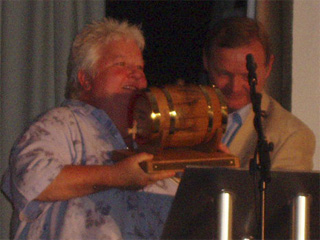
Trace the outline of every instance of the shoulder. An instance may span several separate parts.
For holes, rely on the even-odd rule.
[[[49,110],[39,115],[30,123],[26,127],[16,141],[14,146],[22,147],[30,144],[36,142],[43,142],[49,139],[53,139],[68,131],[65,131],[68,127],[69,124],[67,119],[71,120],[71,112],[65,107],[57,107]]]
[[[291,134],[297,132],[303,133],[312,136],[314,135],[310,128],[303,122],[301,120],[285,109],[274,99],[270,96],[266,94],[263,95],[264,99],[263,101],[268,103],[264,105],[268,107],[266,109],[266,118],[264,119],[266,126],[267,129],[283,133]]]
[[[71,124],[72,125],[74,121],[73,118],[73,114],[71,110],[67,107],[56,107],[51,109],[46,112],[41,114],[31,123],[30,127],[31,129],[37,127],[43,127],[47,129],[51,127],[57,128],[66,127],[66,126]]]
[[[90,110],[86,104],[79,101],[67,100],[63,102],[61,106],[53,108],[39,115],[32,123],[33,124],[39,125],[61,127],[74,125],[76,120],[76,117],[83,118],[84,118],[90,115]]]
[[[75,109],[66,105],[52,108],[44,112],[39,115],[30,123],[26,127],[23,131],[19,138],[17,139],[16,143],[19,142],[19,143],[27,141],[38,141],[46,139],[53,139],[58,138],[62,139],[60,135],[67,135],[71,134],[77,130],[77,124],[74,116],[75,114]]]
[[[315,136],[311,129],[299,119],[291,113],[283,108],[278,102],[269,96],[266,96],[268,101],[267,115],[264,121],[266,139],[274,144],[274,148],[271,153],[272,159],[272,167],[274,168],[304,170],[312,170],[312,158],[315,151]]]

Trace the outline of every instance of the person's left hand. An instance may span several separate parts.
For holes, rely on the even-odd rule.
[[[231,154],[230,150],[225,144],[221,143],[218,145],[218,151],[223,152],[229,154]]]

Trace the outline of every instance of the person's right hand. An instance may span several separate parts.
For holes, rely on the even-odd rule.
[[[119,161],[114,165],[112,166],[114,175],[117,179],[117,187],[127,189],[140,189],[148,185],[156,182],[163,179],[172,177],[175,175],[175,171],[162,171],[158,173],[154,173],[150,174],[145,172],[140,166],[139,164],[144,161],[152,161],[154,155],[146,153],[140,153]]]

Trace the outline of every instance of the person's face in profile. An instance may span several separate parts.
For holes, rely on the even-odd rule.
[[[146,88],[147,84],[144,72],[144,64],[142,52],[134,40],[118,39],[120,40],[113,40],[100,49],[100,58],[97,62],[96,68],[97,72],[96,76],[90,82],[90,88],[87,89],[84,94],[86,97],[86,102],[96,107],[104,110],[108,113],[110,113],[115,109],[123,109],[123,111],[127,111],[129,101],[135,90]]]
[[[205,67],[208,72],[210,81],[220,89],[224,95],[230,112],[240,109],[251,102],[250,95],[250,88],[248,80],[248,72],[246,66],[246,57],[248,54],[252,54],[257,65],[256,71],[258,83],[256,87],[257,92],[261,92],[271,71],[273,60],[273,55],[267,65],[266,63],[266,59],[264,50],[260,42],[255,41],[248,45],[236,48],[219,48],[212,51],[210,59],[204,59],[204,63]]]

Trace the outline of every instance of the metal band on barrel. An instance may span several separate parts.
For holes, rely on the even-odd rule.
[[[169,109],[170,122],[169,133],[170,134],[174,134],[175,130],[176,116],[174,107],[173,102],[171,95],[166,88],[161,88],[167,100],[168,105]]]
[[[160,113],[157,101],[154,95],[150,89],[146,89],[145,91],[147,96],[150,101],[151,105],[152,114],[154,114],[154,117],[150,116],[152,118],[154,125],[153,129],[153,133],[159,133],[160,131],[160,121],[161,113]]]
[[[214,84],[213,87],[219,99],[221,112],[222,116],[222,124],[223,134],[225,131],[227,126],[228,116],[228,108],[224,97],[220,89],[218,89]]]
[[[199,86],[201,90],[202,91],[207,103],[208,111],[208,125],[207,132],[210,133],[211,133],[212,129],[213,129],[214,113],[213,111],[212,100],[207,90],[203,86],[199,85]],[[205,139],[207,137],[206,135]]]

